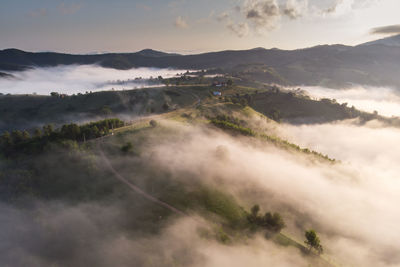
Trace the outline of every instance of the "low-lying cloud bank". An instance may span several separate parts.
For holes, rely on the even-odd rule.
[[[340,90],[321,87],[303,87],[312,97],[336,99],[339,104],[348,103],[348,106],[355,106],[355,108],[365,111],[370,112],[378,111],[379,115],[390,116],[400,116],[400,95],[395,90],[384,87],[369,87],[357,86],[350,89],[344,89]]]
[[[141,88],[156,85],[162,85],[158,82],[150,82],[145,80],[151,77],[156,78],[159,76],[165,77],[172,77],[178,73],[185,72],[181,70],[166,69],[148,68],[139,68],[127,70],[120,70],[105,68],[94,65],[74,65],[70,66],[62,66],[43,68],[36,68],[21,72],[14,72],[10,73],[16,78],[12,79],[6,78],[0,79],[0,93],[21,94],[30,94],[35,93],[43,95],[47,95],[51,92],[57,92],[67,94],[85,93],[87,91],[119,90]]]

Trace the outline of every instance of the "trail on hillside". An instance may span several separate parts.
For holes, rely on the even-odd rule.
[[[106,165],[107,168],[114,174],[115,178],[126,185],[135,192],[141,195],[148,200],[158,205],[168,209],[171,211],[180,215],[186,215],[185,213],[167,203],[160,200],[147,193],[137,186],[133,184],[130,182],[120,174],[118,172],[112,165],[111,163],[105,154],[101,147],[101,145],[99,142],[98,146],[100,155],[102,159]]]

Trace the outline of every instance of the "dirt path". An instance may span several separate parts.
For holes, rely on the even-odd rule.
[[[101,147],[101,143],[100,142],[98,143],[99,153],[107,168],[114,174],[115,178],[126,185],[132,190],[137,193],[141,195],[148,200],[158,205],[168,209],[171,211],[180,215],[186,215],[185,213],[174,207],[154,197],[147,193],[137,186],[128,181],[128,180],[118,173],[118,171],[114,168],[102,149]]]

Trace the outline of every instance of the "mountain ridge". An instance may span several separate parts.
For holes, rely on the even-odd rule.
[[[400,34],[396,34],[398,35],[391,36],[384,38],[361,44],[360,46],[378,45],[383,45],[396,47],[400,47]]]
[[[308,48],[293,50],[263,49],[258,48],[247,50],[229,50],[188,55],[171,54],[149,49],[142,50],[134,53],[112,53],[92,55],[77,55],[47,52],[35,53],[14,49],[0,50],[0,72],[24,70],[33,67],[50,67],[60,65],[72,65],[97,64],[103,67],[125,70],[140,67],[187,69],[216,69],[224,73],[230,73],[236,66],[244,64],[265,64],[279,74],[292,85],[323,86],[335,88],[349,87],[355,84],[374,86],[388,86],[400,88],[400,72],[397,67],[400,60],[400,47],[383,45],[370,45],[348,46],[336,44],[337,45],[321,45]]]

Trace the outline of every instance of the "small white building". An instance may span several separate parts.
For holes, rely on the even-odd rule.
[[[215,96],[222,96],[222,93],[219,91],[214,91],[213,94]]]

